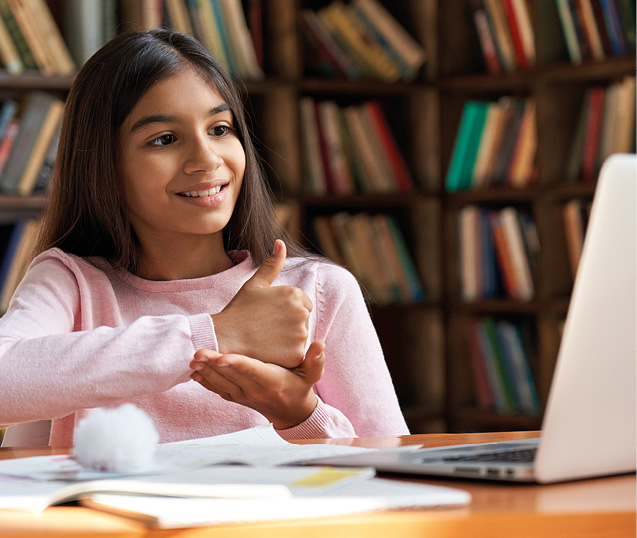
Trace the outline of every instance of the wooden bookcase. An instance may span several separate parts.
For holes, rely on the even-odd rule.
[[[594,84],[606,85],[626,75],[634,75],[635,56],[571,65],[553,0],[530,1],[538,62],[531,70],[487,76],[468,0],[382,0],[383,4],[425,48],[428,60],[415,81],[391,84],[372,80],[323,79],[305,76],[303,39],[299,16],[303,8],[317,9],[328,4],[329,0],[263,0],[265,80],[241,82],[253,129],[266,164],[275,198],[285,207],[293,233],[310,248],[317,244],[310,227],[313,217],[345,211],[385,212],[397,217],[427,294],[424,302],[370,307],[411,432],[530,429],[539,428],[541,416],[502,415],[475,405],[465,327],[468,318],[485,315],[522,322],[531,328],[534,350],[530,362],[542,404],[546,399],[560,341],[559,327],[565,316],[572,284],[569,271],[560,207],[571,198],[593,199],[594,185],[564,185],[564,162],[585,89]],[[412,194],[327,196],[310,195],[304,188],[300,142],[299,98],[306,96],[350,104],[373,98],[380,102],[413,176],[418,191]],[[505,95],[534,97],[537,103],[538,147],[537,159],[538,181],[528,189],[495,188],[449,193],[444,190],[444,174],[449,163],[464,102],[470,99],[495,99]],[[528,209],[535,217],[542,248],[536,276],[536,297],[528,303],[504,299],[465,303],[459,299],[457,213],[468,204],[497,208],[509,205]],[[62,93],[68,90],[72,77],[11,76],[0,74],[0,93],[4,96],[24,93],[34,87]],[[43,200],[0,199],[0,214],[6,223],[19,211],[37,211]],[[50,0],[55,14],[60,15],[59,0]]]

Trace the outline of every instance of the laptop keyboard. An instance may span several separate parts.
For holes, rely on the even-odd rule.
[[[495,452],[472,455],[449,457],[444,458],[444,462],[492,462],[515,463],[530,463],[534,460],[537,448],[526,448],[528,449],[523,449]]]

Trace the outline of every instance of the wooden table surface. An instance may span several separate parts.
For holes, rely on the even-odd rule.
[[[12,511],[0,511],[0,537],[115,538],[140,537],[167,538],[201,538],[211,536],[217,538],[354,538],[465,537],[586,537],[622,538],[636,535],[636,475],[620,476],[549,485],[511,484],[425,478],[413,479],[436,485],[444,485],[464,489],[472,494],[472,503],[467,507],[432,510],[405,510],[317,519],[255,524],[238,524],[174,530],[158,530],[130,520],[80,507],[54,507],[36,515]],[[421,444],[427,447],[537,437],[539,432],[510,432],[504,433],[411,435],[413,436],[311,441],[379,448],[410,444]],[[69,450],[44,448],[0,448],[0,459],[60,453],[65,454]]]

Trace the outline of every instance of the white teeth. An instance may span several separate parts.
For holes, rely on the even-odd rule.
[[[181,193],[181,195],[189,197],[196,197],[211,196],[216,194],[221,191],[222,186],[218,186],[207,190],[194,191],[190,191]]]

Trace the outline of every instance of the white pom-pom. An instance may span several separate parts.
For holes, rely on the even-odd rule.
[[[132,404],[125,404],[117,408],[104,408],[96,409],[88,416],[79,422],[74,433],[74,457],[85,468],[109,472],[134,472],[146,470],[151,464],[159,440],[159,436],[152,420],[146,413]]]

